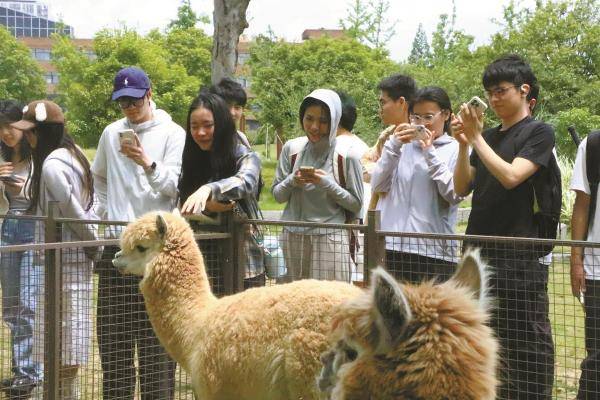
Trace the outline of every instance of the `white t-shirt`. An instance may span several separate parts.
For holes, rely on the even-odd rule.
[[[368,145],[364,141],[354,134],[342,135],[336,136],[336,149],[341,154],[348,154],[351,150],[360,160],[369,149]],[[371,186],[369,183],[363,182],[363,186],[364,190],[363,195],[363,206],[360,214],[363,219],[366,219],[367,209],[370,202],[371,194]]]
[[[581,143],[578,149],[575,163],[573,168],[573,172],[570,189],[576,191],[581,191],[591,196],[590,186],[587,178],[586,161],[586,157],[587,137]],[[585,278],[592,280],[600,280],[600,248],[585,248],[584,253],[584,260]],[[600,242],[600,217],[599,202],[596,202],[595,219],[589,225],[589,229],[587,237],[587,241]]]

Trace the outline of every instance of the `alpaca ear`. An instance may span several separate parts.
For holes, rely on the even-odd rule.
[[[402,286],[389,274],[383,268],[379,267],[372,272],[373,303],[375,308],[376,314],[380,317],[378,325],[382,332],[379,348],[385,349],[393,346],[395,339],[399,338],[412,318],[412,314]]]
[[[161,240],[165,237],[167,230],[167,224],[164,218],[161,213],[159,213],[156,218],[156,222],[157,230],[159,237]]]
[[[453,281],[459,286],[465,287],[472,292],[474,296],[478,301],[482,302],[485,300],[487,293],[487,266],[481,258],[479,249],[467,249],[460,262],[455,273],[451,279]]]

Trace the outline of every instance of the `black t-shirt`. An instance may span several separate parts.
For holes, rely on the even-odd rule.
[[[504,188],[499,182],[489,171],[478,156],[477,151],[472,151],[470,158],[470,163],[476,170],[473,186],[472,210],[469,217],[466,233],[476,235],[486,235],[516,237],[536,237],[537,233],[533,220],[533,203],[534,197],[532,184],[527,180],[510,190]],[[547,167],[555,144],[554,130],[550,125],[527,117],[505,131],[500,131],[500,126],[483,131],[484,139],[497,155],[507,162],[512,163],[515,158],[519,157],[529,160],[542,167]]]

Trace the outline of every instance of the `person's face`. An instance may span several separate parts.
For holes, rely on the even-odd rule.
[[[442,110],[437,103],[430,101],[423,101],[414,104],[411,116],[411,123],[419,125],[424,125],[428,130],[432,132],[434,138],[438,137],[444,133],[444,122],[450,118],[450,113],[446,110]]]
[[[2,125],[0,128],[0,139],[3,143],[9,147],[14,149],[14,148],[18,147],[23,137],[23,131],[21,131],[8,125]]]
[[[510,82],[504,81],[485,89],[486,91],[486,97],[488,98],[490,106],[499,118],[508,118],[518,112],[524,105],[529,109],[529,103],[526,99],[529,89],[529,85],[525,84],[518,86]]]
[[[150,105],[151,91],[149,91],[141,98],[136,98],[124,96],[116,100],[123,114],[131,123],[138,124],[150,120],[152,114]]]
[[[326,139],[329,135],[329,116],[326,110],[322,107],[318,105],[310,105],[305,111],[302,122],[304,131],[311,142],[315,143],[325,137]]]
[[[192,137],[195,142],[202,150],[207,151],[211,150],[214,138],[214,120],[213,113],[208,109],[203,107],[199,107],[192,112],[190,116],[190,128]]]
[[[22,131],[31,148],[34,149],[36,148],[38,142],[38,138],[34,130],[30,130]]]
[[[229,103],[229,108],[231,115],[235,122],[236,126],[239,126],[240,121],[243,113],[244,107],[240,105],[233,103]]]
[[[385,91],[381,91],[379,97],[379,111],[380,117],[384,125],[398,124],[406,121],[406,103],[405,98],[401,97],[394,101]]]

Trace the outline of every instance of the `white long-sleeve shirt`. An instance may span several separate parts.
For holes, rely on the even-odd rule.
[[[185,141],[186,133],[180,126],[173,122],[170,116],[163,110],[153,110],[153,119],[137,125],[131,124],[125,117],[107,126],[101,136],[94,161],[91,169],[94,175],[94,185],[98,198],[97,214],[103,219],[131,221],[148,212],[156,210],[171,211],[175,206],[178,194],[177,186],[181,169],[182,153]],[[153,172],[146,173],[143,168],[120,152],[119,130],[133,129],[137,134],[148,157],[158,165]]]
[[[458,204],[463,199],[455,193],[453,183],[453,173],[458,154],[458,143],[447,135],[443,135],[434,140],[433,145],[423,150],[418,142],[412,142],[404,145],[394,137],[390,137],[384,146],[382,154],[376,165],[372,174],[371,183],[373,192],[383,192],[387,194],[379,199],[377,209],[381,211],[381,229],[385,231],[428,233],[443,233],[452,234],[456,225]],[[456,262],[456,242],[408,238],[386,237],[386,249],[411,253],[448,261]]]

